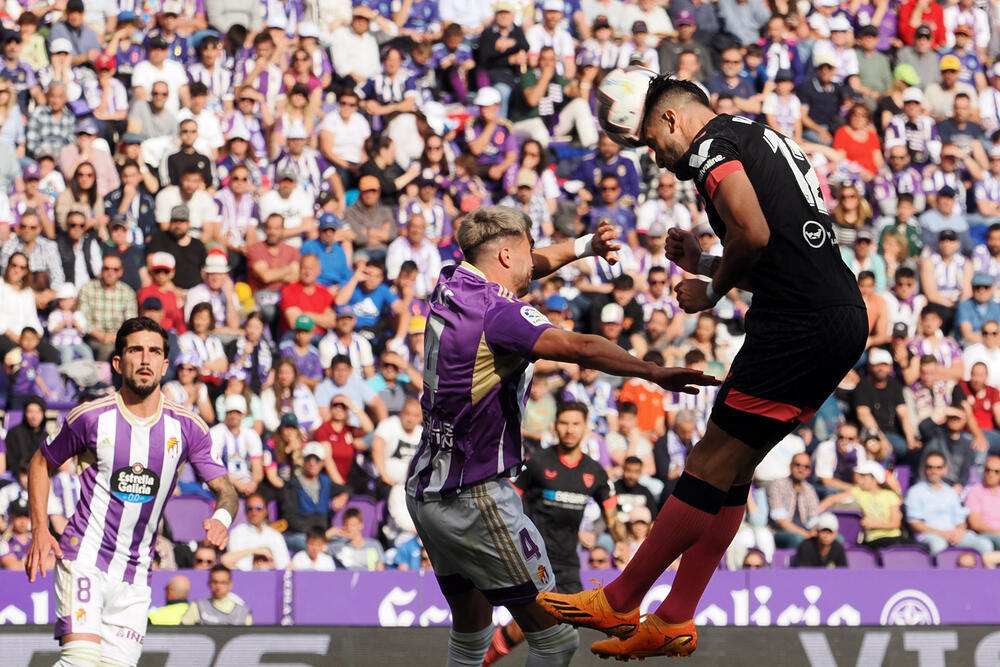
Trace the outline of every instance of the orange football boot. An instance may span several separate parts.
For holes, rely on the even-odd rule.
[[[591,652],[603,658],[613,657],[621,661],[627,661],[633,658],[642,660],[648,657],[660,656],[675,657],[689,657],[697,647],[697,629],[692,621],[670,625],[652,613],[643,617],[642,621],[633,633],[626,637],[618,637],[594,642],[591,647]]]
[[[608,602],[602,587],[573,594],[562,594],[554,592],[542,592],[537,595],[536,600],[545,611],[558,620],[576,627],[585,627],[595,629],[615,637],[626,637],[634,631],[639,623],[639,608],[624,613],[615,611]]]

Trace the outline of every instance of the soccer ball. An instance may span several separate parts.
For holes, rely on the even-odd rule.
[[[607,74],[598,89],[598,108],[597,113],[599,124],[612,140],[625,147],[639,147],[645,142],[640,138],[645,101],[650,81],[658,75],[655,71],[639,66],[632,65],[624,69],[616,69]]]

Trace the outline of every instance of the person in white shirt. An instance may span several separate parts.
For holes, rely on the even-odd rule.
[[[187,207],[190,217],[190,236],[200,239],[206,223],[220,223],[219,211],[214,199],[205,189],[204,177],[199,167],[194,164],[188,164],[182,170],[179,186],[167,186],[158,192],[155,199],[156,220],[161,230],[165,231],[169,225],[171,209],[182,204]]]
[[[180,111],[177,116],[179,123],[187,119],[193,119],[198,125],[198,138],[193,146],[197,151],[206,155],[210,155],[213,159],[217,157],[219,149],[224,145],[225,141],[219,117],[216,113],[208,108],[208,90],[205,84],[197,81],[189,85],[190,97],[189,105]]]
[[[335,73],[350,88],[363,84],[368,80],[377,76],[381,71],[378,43],[374,35],[370,32],[371,18],[371,10],[362,5],[354,7],[350,24],[339,28],[333,33],[331,58]]]
[[[306,532],[306,549],[295,554],[291,562],[291,569],[298,571],[333,571],[337,569],[334,561],[327,551],[327,544],[323,528],[313,527]]]
[[[625,5],[623,25],[630,27],[637,21],[643,21],[648,29],[649,33],[645,45],[654,48],[658,46],[662,38],[674,34],[674,28],[663,5],[655,0],[640,0],[635,4]]]
[[[537,67],[541,50],[545,46],[552,47],[558,59],[557,72],[572,80],[576,75],[575,46],[573,38],[566,29],[559,27],[564,15],[564,5],[563,0],[546,0],[542,5],[543,21],[530,27],[526,32],[525,36],[529,45],[528,62],[531,67]]]
[[[985,322],[982,328],[983,334],[983,342],[970,345],[963,351],[963,359],[965,371],[965,379],[968,380],[973,366],[977,363],[985,364],[988,374],[986,384],[990,386],[1000,386],[1000,334],[992,333],[1000,330],[1000,323],[990,320]]]
[[[282,534],[268,525],[268,514],[266,501],[263,496],[255,493],[247,497],[245,506],[247,522],[234,526],[230,531],[228,550],[221,560],[229,567],[245,571],[253,570],[253,557],[256,550],[263,548],[269,549],[273,558],[275,569],[285,569],[291,560]]]
[[[846,468],[855,469],[867,459],[865,447],[859,439],[859,430],[856,424],[846,421],[837,428],[835,437],[820,443],[813,454],[813,468],[815,477],[821,486],[826,488],[830,493],[850,490],[853,486],[853,478],[848,482],[843,478],[848,475]]]
[[[683,230],[690,230],[692,226],[692,217],[689,209],[675,199],[676,178],[672,173],[665,171],[659,177],[657,189],[658,199],[647,198],[646,202],[641,205],[637,212],[636,231],[641,234],[645,234],[654,221],[660,220],[668,228],[677,227]]]
[[[419,445],[422,434],[422,413],[419,401],[416,397],[409,397],[398,415],[386,418],[380,422],[374,433],[372,441],[372,460],[379,472],[382,481],[393,486],[402,484],[405,480],[409,465]]]
[[[259,435],[251,428],[243,426],[242,421],[249,410],[244,395],[232,394],[226,397],[225,404],[226,414],[223,422],[212,427],[209,432],[212,442],[212,455],[214,460],[222,462],[228,470],[230,480],[240,495],[249,496],[255,492],[264,475],[262,461],[262,444]]]
[[[187,98],[188,76],[182,64],[168,58],[167,42],[161,36],[155,36],[147,43],[148,53],[147,59],[140,62],[134,67],[131,81],[134,99],[148,101],[152,84],[163,81],[168,87],[168,94],[165,106],[172,114],[177,114]]]
[[[360,97],[353,89],[339,95],[337,112],[328,114],[320,126],[320,147],[323,155],[337,170],[346,187],[353,185],[355,179],[349,177],[349,169],[360,165],[363,161],[363,151],[364,143],[371,134],[370,124],[358,111]]]
[[[260,201],[260,218],[265,220],[275,213],[283,217],[284,225],[283,240],[289,245],[297,249],[302,247],[303,235],[308,239],[318,238],[318,226],[314,213],[314,198],[298,185],[298,172],[293,168],[286,168],[279,172],[277,187],[264,195]]]
[[[411,217],[403,234],[390,243],[387,249],[386,264],[387,276],[391,281],[396,279],[404,262],[412,261],[417,265],[418,273],[415,285],[415,297],[424,299],[428,297],[436,285],[441,268],[441,260],[438,248],[426,238],[426,221],[422,215],[416,214]]]

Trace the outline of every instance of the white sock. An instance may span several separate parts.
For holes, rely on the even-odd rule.
[[[101,654],[101,645],[95,642],[80,640],[65,642],[61,647],[59,660],[53,667],[94,667],[100,664]]]
[[[492,624],[482,630],[474,633],[460,633],[452,629],[450,633],[447,667],[481,667],[487,651],[491,643],[495,628]]]
[[[524,632],[525,638],[529,646],[529,654],[525,664],[526,667],[565,667],[569,664],[579,644],[579,632],[567,624],[558,624],[545,630],[538,632]]]

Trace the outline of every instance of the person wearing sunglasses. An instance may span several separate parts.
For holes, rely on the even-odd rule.
[[[360,97],[354,90],[347,90],[338,96],[336,113],[327,114],[320,127],[319,138],[321,153],[337,170],[345,187],[357,186],[358,172],[363,156],[364,143],[372,135],[369,123],[359,111]]]
[[[923,462],[923,480],[912,485],[905,495],[905,513],[909,527],[918,542],[926,547],[933,556],[950,546],[974,549],[983,554],[993,551],[993,542],[968,529],[967,518],[969,510],[962,506],[957,490],[944,481],[949,472],[946,456],[934,450],[925,456]]]
[[[270,526],[267,503],[262,495],[254,493],[246,497],[245,506],[247,522],[234,527],[231,532],[228,550],[222,557],[222,563],[233,569],[248,571],[253,569],[255,553],[264,547],[270,551],[273,569],[285,569],[291,560],[282,534]]]
[[[981,482],[970,486],[967,491],[965,506],[969,512],[968,521],[969,527],[977,532],[980,537],[990,540],[994,548],[1000,551],[1000,456],[993,454],[986,459]]]

